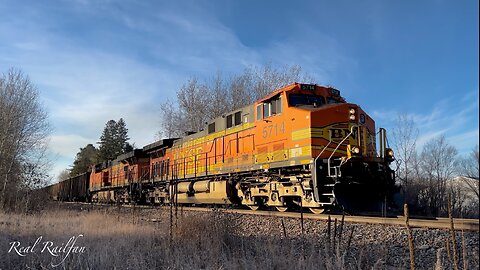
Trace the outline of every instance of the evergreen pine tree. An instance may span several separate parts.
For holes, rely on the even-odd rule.
[[[121,117],[117,122],[113,120],[109,120],[106,124],[101,136],[99,144],[100,146],[98,155],[99,161],[112,160],[116,158],[120,155],[129,151],[133,150],[133,147],[127,142],[129,139],[125,121]]]
[[[106,124],[104,129],[100,138],[99,147],[99,153],[98,157],[100,161],[111,160],[115,159],[117,155],[116,156],[117,152],[115,144],[116,136],[116,122],[113,120],[109,120]]]
[[[77,154],[72,168],[70,172],[70,176],[75,176],[79,174],[83,173],[87,171],[91,165],[97,163],[97,159],[98,151],[93,144],[89,144],[84,147],[85,148],[80,148],[80,150]]]
[[[117,121],[116,128],[116,149],[121,150],[122,153],[127,153],[131,149],[127,149],[127,146],[130,145],[127,141],[129,140],[128,133],[128,129],[126,128],[126,124],[122,117]]]

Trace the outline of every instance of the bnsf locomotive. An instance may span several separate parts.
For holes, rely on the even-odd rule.
[[[164,139],[120,156],[115,160],[92,166],[91,171],[76,180],[86,184],[72,184],[75,180],[69,179],[70,186],[85,188],[76,191],[86,195],[77,195],[72,191],[62,191],[60,199],[73,200],[82,198],[97,202],[117,202],[121,203],[136,202],[166,204],[171,203],[195,205],[202,204],[226,204],[243,205],[255,210],[261,207],[273,207],[280,211],[285,211],[289,208],[307,208],[316,214],[330,208],[342,208],[348,211],[376,211],[393,205],[393,195],[396,190],[394,174],[389,165],[394,159],[392,150],[387,147],[386,133],[384,129],[378,131],[379,150],[377,154],[375,121],[357,105],[346,102],[337,89],[315,85],[295,83],[277,90],[253,104],[209,121],[204,130],[178,138]],[[53,187],[49,187],[53,194],[58,191]]]

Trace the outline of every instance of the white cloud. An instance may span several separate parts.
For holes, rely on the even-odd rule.
[[[65,135],[54,135],[50,136],[50,147],[51,151],[60,155],[63,157],[74,157],[81,147],[83,147],[89,143],[91,143],[91,139],[80,136],[76,134],[67,134]]]
[[[430,112],[420,113],[406,113],[407,117],[412,118],[419,131],[419,135],[417,141],[417,150],[420,152],[425,143],[438,136],[445,135],[448,141],[452,146],[456,147],[460,154],[468,153],[479,142],[479,131],[478,114],[479,110],[478,103],[478,92],[476,95],[469,92],[462,97],[443,99],[434,104]],[[394,110],[386,111],[374,111],[372,115],[377,121],[377,127],[382,126],[392,130],[399,115],[406,112]],[[426,108],[419,108],[425,111]]]

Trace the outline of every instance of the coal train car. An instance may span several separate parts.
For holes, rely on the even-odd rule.
[[[255,210],[261,207],[275,208],[279,211],[285,211],[290,208],[307,208],[316,214],[330,208],[342,208],[349,211],[372,210],[393,206],[393,195],[396,190],[394,173],[389,166],[394,158],[392,150],[387,147],[386,131],[379,128],[378,139],[374,120],[358,105],[346,102],[337,89],[310,84],[295,83],[277,90],[248,106],[231,112],[208,122],[203,130],[180,138],[164,139],[123,155],[114,160],[92,166],[88,190],[92,200],[96,202],[128,202],[198,204],[226,204],[243,205]],[[380,144],[377,150],[377,138]]]
[[[50,195],[51,199],[61,201],[77,201],[82,202],[89,201],[90,197],[89,190],[90,172],[86,172],[73,177],[72,177],[51,185],[43,188]]]

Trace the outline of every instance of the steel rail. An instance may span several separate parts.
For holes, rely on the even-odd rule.
[[[283,212],[259,210],[255,211],[245,209],[223,208],[213,208],[199,207],[183,206],[181,211],[213,212],[218,211],[235,214],[261,216],[276,217],[300,219],[301,213],[297,212]],[[372,224],[380,225],[403,226],[405,225],[404,216],[383,217],[371,216],[354,216],[344,215],[344,221],[349,223]],[[410,217],[409,225],[413,228],[442,229],[450,229],[450,218],[445,218]],[[475,231],[479,231],[479,219],[466,219],[454,218],[453,221],[455,230]],[[323,214],[303,213],[303,218],[306,220],[313,220],[328,221],[328,219],[332,220],[342,220],[342,214]],[[92,203],[72,202],[64,202],[62,203],[74,204],[118,207],[117,205],[111,204]],[[136,208],[147,209],[166,209],[169,207],[167,206],[135,205]],[[121,207],[125,207],[127,208],[134,207],[134,205],[122,204]],[[154,222],[159,220],[150,220]]]

